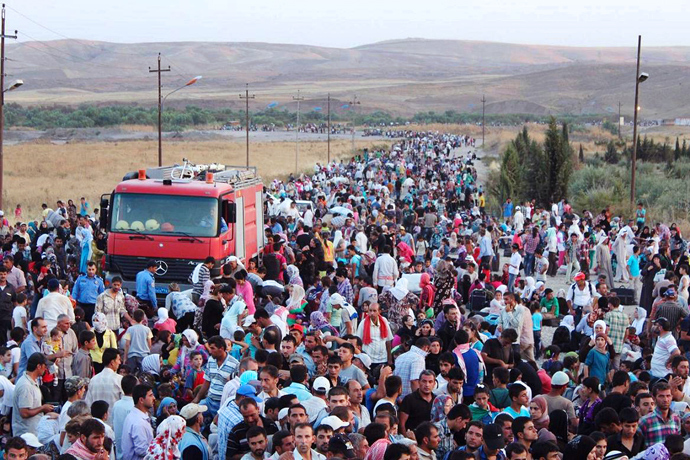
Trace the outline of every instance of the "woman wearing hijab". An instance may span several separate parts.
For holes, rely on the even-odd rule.
[[[157,320],[154,324],[153,329],[160,331],[167,331],[175,335],[177,322],[169,317],[168,310],[165,308],[158,308],[157,312],[158,316]]]
[[[97,311],[92,317],[94,333],[96,337],[96,346],[89,352],[94,366],[95,374],[100,373],[103,368],[102,360],[103,354],[106,348],[118,348],[117,338],[114,332],[108,328],[106,314]]]
[[[645,330],[644,328],[647,315],[647,311],[643,308],[638,306],[634,315],[634,317],[632,322],[631,327],[635,328],[635,332],[639,337],[643,334]]]
[[[569,442],[565,447],[563,460],[596,460],[596,443],[593,439],[586,435],[578,435]]]
[[[420,286],[421,290],[420,297],[420,309],[425,312],[432,308],[432,315],[435,295],[435,289],[431,282],[431,276],[427,273],[422,273],[420,279]]]
[[[414,252],[406,242],[400,241],[397,245],[398,252],[398,256],[403,258],[406,262],[411,264],[415,257]]]
[[[292,285],[296,285],[302,287],[304,286],[303,281],[300,276],[299,269],[294,265],[288,265],[286,270],[288,277],[288,284]]]
[[[171,397],[164,397],[161,401],[156,412],[156,426],[160,426],[164,420],[170,416],[175,415],[178,413],[177,401]]]
[[[172,415],[164,420],[158,427],[156,431],[157,435],[149,446],[144,460],[179,460],[181,456],[178,445],[186,431],[186,423],[184,419],[177,415]]]
[[[443,307],[443,300],[451,297],[454,284],[454,278],[451,271],[452,268],[450,264],[443,260],[439,260],[436,266],[436,271],[434,279],[435,294],[434,305],[434,310],[437,312],[441,311]]]
[[[392,333],[395,334],[398,329],[402,326],[402,321],[404,316],[411,314],[413,315],[420,302],[419,297],[408,290],[408,282],[406,278],[399,278],[394,287],[383,293],[379,298],[379,302],[383,310],[388,311],[388,318]]]
[[[332,335],[337,337],[338,333],[336,329],[332,326],[330,324],[321,311],[313,311],[310,316],[310,330],[320,330],[322,333]]]
[[[554,410],[549,413],[549,425],[548,427],[549,431],[555,435],[560,452],[564,452],[567,446],[569,437],[568,428],[568,416],[565,410]],[[585,459],[577,459],[581,460]]]
[[[598,269],[598,274],[600,275],[606,276],[606,281],[609,289],[613,288],[613,281],[614,279],[611,261],[611,254],[609,246],[609,238],[607,235],[597,243],[595,255],[596,262],[596,266]],[[627,260],[623,262],[627,265]]]
[[[179,373],[184,378],[192,367],[191,364],[190,354],[194,351],[202,353],[204,365],[208,359],[208,353],[205,346],[199,343],[199,338],[197,333],[191,329],[186,329],[182,333],[180,349],[176,363],[172,369],[173,374]]]
[[[296,324],[297,320],[304,316],[304,310],[307,304],[305,300],[305,293],[304,288],[300,285],[292,285],[290,288],[291,292],[286,307],[288,311],[287,321],[288,327]]]
[[[548,429],[550,420],[549,418],[548,407],[546,399],[541,395],[536,395],[530,403],[530,412],[531,418],[537,430],[538,431],[544,428]]]
[[[451,396],[443,394],[434,398],[432,405],[431,414],[431,423],[438,423],[445,419],[448,413],[453,406],[453,400]]]
[[[525,279],[525,288],[524,288],[522,297],[528,304],[532,300],[532,296],[536,290],[536,286],[535,279],[528,275]]]

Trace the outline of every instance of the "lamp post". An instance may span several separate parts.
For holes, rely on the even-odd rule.
[[[631,180],[630,200],[631,206],[634,206],[635,194],[636,165],[637,145],[637,121],[639,108],[638,104],[639,98],[639,84],[647,80],[650,76],[646,73],[640,73],[641,40],[641,34],[638,37],[637,63],[636,72],[635,95],[633,122],[633,144],[632,157]]]
[[[162,116],[164,104],[167,98],[174,93],[182,89],[192,85],[198,82],[203,76],[196,76],[190,80],[185,84],[179,87],[165,95],[161,100],[159,106],[159,123],[158,127],[159,155],[159,167],[162,166]]]

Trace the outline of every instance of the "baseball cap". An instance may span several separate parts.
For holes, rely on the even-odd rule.
[[[290,331],[294,330],[298,330],[303,336],[304,332],[304,326],[300,324],[292,324],[294,325],[290,326]]]
[[[567,374],[566,373],[562,371],[557,371],[559,372],[554,373],[551,379],[551,382],[552,386],[561,386],[566,385],[568,384],[570,380]]]
[[[339,453],[337,454],[344,453],[344,458],[349,459],[356,458],[356,454],[353,446],[350,440],[346,435],[341,433],[336,433],[338,434],[333,435],[329,441],[328,452]]]
[[[359,359],[365,367],[365,368],[370,370],[371,368],[372,361],[370,357],[365,353],[358,353],[353,357]]]
[[[294,353],[290,355],[289,359],[289,363],[297,362],[304,363],[304,357],[301,355],[297,353]]]
[[[199,413],[203,413],[207,411],[208,407],[204,405],[200,405],[193,403],[189,403],[184,406],[179,412],[180,416],[186,420],[192,419],[192,418],[196,417]]]
[[[500,449],[505,447],[505,441],[503,436],[502,427],[496,424],[492,424],[484,425],[483,435],[484,441],[488,449],[492,451]]]
[[[660,317],[653,321],[653,323],[660,325],[663,330],[668,331],[671,329],[671,325],[669,320],[664,317]]]
[[[329,426],[335,431],[342,428],[347,427],[349,424],[340,419],[339,417],[331,415],[331,416],[326,417],[321,421],[321,425]]]
[[[64,388],[67,393],[75,393],[82,388],[88,385],[91,379],[86,378],[82,378],[78,376],[72,376],[65,380],[64,384]]]
[[[329,380],[325,377],[321,376],[315,379],[312,385],[313,392],[314,391],[316,391],[326,393],[331,390],[331,384]]]
[[[43,444],[39,442],[39,441],[36,435],[32,433],[25,433],[20,436],[20,437],[25,441],[27,445],[33,448],[39,448],[43,446]]]
[[[243,321],[242,324],[243,327],[248,327],[252,324],[256,322],[254,315],[253,315],[249,314],[251,315],[246,316]]]
[[[582,272],[578,272],[574,277],[573,279],[576,281],[584,280],[586,279],[586,275]]]
[[[666,297],[673,297],[676,295],[676,291],[674,286],[670,286],[672,287],[668,287],[663,293],[663,296]]]
[[[239,387],[237,391],[237,395],[253,398],[257,403],[263,402],[263,399],[257,396],[256,395],[256,391],[255,387],[249,384],[246,384]]]

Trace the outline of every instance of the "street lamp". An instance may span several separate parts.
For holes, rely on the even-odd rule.
[[[180,90],[196,83],[203,77],[201,76],[196,76],[183,85],[170,92],[161,99],[159,106],[159,119],[158,130],[159,152],[159,166],[162,166],[162,146],[162,127],[162,119],[163,105],[167,97]]]
[[[649,74],[644,72],[640,73],[641,40],[641,34],[638,38],[637,65],[636,70],[635,99],[634,108],[633,133],[632,167],[631,170],[631,182],[630,199],[631,209],[634,205],[635,193],[636,163],[637,147],[637,119],[640,108],[638,103],[639,99],[639,84],[645,81],[649,78]]]
[[[7,88],[3,90],[3,93],[10,91],[12,91],[20,87],[24,84],[23,80],[19,79],[20,80],[17,80],[11,85]]]

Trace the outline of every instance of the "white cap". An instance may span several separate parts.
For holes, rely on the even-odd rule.
[[[39,442],[39,441],[36,435],[32,433],[25,433],[20,436],[24,441],[25,441],[28,446],[35,448],[39,448],[43,446],[43,444]]]
[[[180,411],[179,415],[183,418],[187,420],[192,419],[198,415],[199,413],[203,413],[207,411],[208,407],[204,405],[200,405],[193,403],[189,403],[184,406]]]
[[[326,417],[321,421],[321,425],[329,426],[335,431],[342,428],[349,426],[349,424],[343,421],[343,420],[336,416],[331,415],[331,416]]]
[[[254,315],[251,315],[251,314],[244,318],[242,325],[244,327],[248,327],[255,322],[256,322]]]
[[[341,294],[335,293],[329,297],[329,301],[331,305],[344,305],[345,301]]]
[[[554,373],[551,379],[551,383],[552,385],[561,386],[566,385],[571,381],[566,373],[562,371],[557,371],[559,372]]]
[[[372,363],[372,359],[365,353],[358,353],[353,357],[359,359],[366,368],[370,370],[371,368]]]
[[[315,379],[312,385],[312,389],[315,391],[318,391],[327,393],[331,388],[331,383],[326,377],[320,376]]]
[[[279,411],[278,420],[279,421],[287,417],[288,416],[289,408],[284,408]]]

